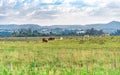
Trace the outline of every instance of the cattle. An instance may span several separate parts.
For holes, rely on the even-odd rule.
[[[84,38],[89,38],[91,36],[88,35],[84,35]]]
[[[54,40],[56,39],[52,37],[49,37],[48,39],[49,41]]]
[[[103,34],[100,36],[105,37],[107,37],[111,35],[109,34]]]
[[[46,38],[42,38],[42,42],[46,42],[47,44],[48,40],[47,38]]]
[[[63,37],[60,37],[60,40],[63,40]]]

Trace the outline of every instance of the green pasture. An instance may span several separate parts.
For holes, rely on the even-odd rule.
[[[118,36],[112,36],[108,37],[86,37],[88,38],[82,37],[64,37],[63,41],[62,39],[61,41],[58,36],[55,40],[47,42],[48,43],[43,43],[39,37],[30,39],[30,38],[21,39],[16,37],[10,38],[1,38],[0,41],[0,75],[120,75],[120,37]]]

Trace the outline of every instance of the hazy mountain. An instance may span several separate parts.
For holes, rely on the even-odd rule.
[[[104,24],[100,23],[102,24],[94,24],[80,25],[59,25],[49,26],[52,28],[57,28],[70,29],[74,29],[72,30],[77,29],[78,30],[83,29],[84,30],[94,28],[98,30],[102,30],[107,33],[111,33],[117,31],[115,30],[120,29],[120,22],[118,21],[114,21]]]
[[[1,24],[0,26],[0,30],[5,30],[12,31],[20,29],[30,29],[37,30],[41,28],[39,25],[33,24],[24,24],[20,25],[14,24]]]
[[[93,24],[87,25],[84,27],[88,29],[89,28],[102,29],[104,32],[109,33],[115,32],[117,29],[120,29],[120,22],[116,21],[114,21],[104,24]]]
[[[101,29],[106,33],[112,33],[116,31],[118,29],[120,29],[120,22],[118,21],[114,21],[104,24],[95,24],[81,25],[58,25],[46,26],[42,26],[35,24],[24,24],[20,25],[14,24],[1,24],[0,27],[0,32],[2,32],[9,34],[7,33],[10,32],[17,31],[19,29],[27,29],[38,30],[40,32],[51,32],[49,31],[58,32],[68,30],[84,30],[94,28],[98,30],[102,30]],[[1,36],[2,33],[0,33]]]
[[[53,26],[49,26],[49,28],[53,29],[57,28],[68,29],[70,30],[75,29],[79,29],[85,26],[79,25],[51,25]]]

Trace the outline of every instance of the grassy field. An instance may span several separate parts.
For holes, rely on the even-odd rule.
[[[49,41],[48,43],[43,43],[41,42],[41,38],[1,38],[0,41],[0,75],[120,75],[120,37],[115,36],[117,37],[110,36],[112,37],[91,37],[87,38],[77,37],[67,37],[62,40],[57,39],[53,41]]]

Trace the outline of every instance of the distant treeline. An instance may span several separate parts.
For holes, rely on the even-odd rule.
[[[77,31],[79,30],[66,30],[57,32],[51,31],[45,31],[47,32],[43,31],[45,32],[40,32],[39,30],[25,29],[21,29],[11,32],[3,31],[5,32],[0,32],[0,37],[12,37],[10,36],[15,37],[32,37],[47,36],[82,36],[86,35],[95,36],[99,36],[106,33],[103,32],[103,30],[97,30],[93,28],[90,29],[84,30]],[[110,34],[111,35],[116,36],[120,36],[120,30],[116,30],[115,32]]]
[[[120,30],[118,30],[115,32],[110,34],[116,36],[120,36]]]
[[[14,31],[11,36],[20,37],[31,37],[34,36],[32,37],[39,36],[40,36],[40,33],[36,30],[32,31],[34,30],[28,29],[19,29],[18,31]]]
[[[84,34],[85,35],[98,36],[104,34],[103,30],[97,30],[93,28],[89,29],[87,29]]]
[[[85,30],[85,32],[83,33],[76,33],[76,31],[70,31],[70,29],[68,33],[68,31],[61,32],[63,33],[58,33],[50,32],[46,34],[47,33],[40,33],[40,32],[36,30],[26,29],[21,29],[17,31],[14,31],[11,36],[20,37],[31,37],[44,36],[82,36],[86,35],[97,36],[104,34],[105,33],[101,30],[97,30],[93,28]]]

